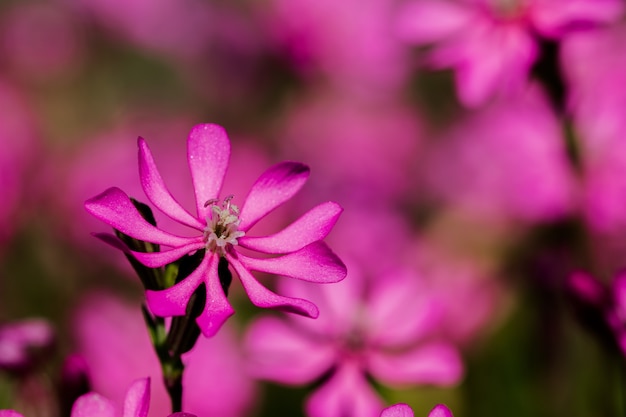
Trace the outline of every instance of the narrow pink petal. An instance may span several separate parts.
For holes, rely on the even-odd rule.
[[[278,233],[265,237],[256,237],[244,236],[238,240],[239,245],[248,249],[254,250],[266,253],[286,253],[298,250],[311,243],[325,238],[332,229],[343,209],[337,203],[331,202],[327,202],[317,206],[310,210],[290,225]]]
[[[147,417],[150,403],[150,378],[143,378],[137,380],[131,385],[126,394],[124,404],[123,417]]]
[[[149,309],[156,315],[165,317],[174,316],[180,316],[185,314],[188,301],[191,296],[200,284],[207,273],[211,263],[213,256],[205,256],[199,266],[187,277],[180,282],[171,287],[164,290],[155,291],[151,290],[146,290],[146,299]],[[216,268],[217,262],[212,262]]]
[[[381,413],[380,417],[414,417],[414,413],[410,406],[406,404],[400,403],[401,404],[396,404],[385,409]]]
[[[211,337],[216,334],[227,319],[235,313],[228,301],[221,286],[217,270],[218,262],[217,256],[213,256],[214,260],[210,266],[204,280],[206,287],[206,302],[204,310],[198,317],[196,321],[205,337]]]
[[[454,417],[452,413],[446,406],[442,404],[438,404],[431,410],[428,416],[429,417]]]
[[[307,413],[310,417],[378,417],[383,405],[381,400],[369,385],[360,369],[354,363],[348,362],[338,368],[334,375],[308,399],[305,406]]]
[[[310,171],[308,167],[302,164],[294,162],[282,162],[271,167],[261,175],[253,185],[243,204],[240,217],[241,221],[239,229],[246,231],[251,227],[259,220],[273,210],[288,200],[300,190],[308,178]]]
[[[409,351],[398,353],[390,353],[379,351],[371,351],[368,357],[368,368],[373,376],[385,383],[394,384],[422,384],[451,385],[460,381],[463,371],[463,366],[459,353],[449,344],[437,342],[419,346]]]
[[[191,173],[196,198],[197,212],[199,218],[205,218],[209,209],[204,206],[207,201],[218,197],[228,165],[230,156],[230,142],[224,129],[220,126],[213,124],[202,124],[194,127],[191,131],[188,138],[188,162]]]
[[[257,306],[263,308],[272,308],[313,318],[316,318],[319,314],[317,307],[312,303],[306,300],[297,298],[291,298],[277,295],[260,284],[244,266],[240,261],[228,256],[229,263],[233,266],[241,281],[252,303]]]
[[[0,417],[24,417],[22,414],[14,410],[0,410]]]
[[[205,225],[194,217],[177,202],[168,190],[157,168],[151,152],[145,140],[142,137],[138,138],[139,157],[139,171],[142,188],[150,201],[161,211],[171,218],[190,227],[202,230]]]
[[[170,250],[158,252],[143,252],[129,251],[136,259],[144,265],[151,268],[157,268],[173,262],[179,259],[183,256],[194,252],[204,246],[204,242],[201,240],[194,242]]]
[[[178,246],[182,246],[189,243],[190,239],[173,235],[155,227],[142,218],[139,212],[132,203],[130,199],[123,191],[118,188],[113,187],[108,189],[101,194],[90,199],[85,202],[85,207],[87,211],[95,217],[125,234],[137,239],[154,243],[166,245],[174,247]]]
[[[288,322],[273,316],[265,316],[251,323],[247,330],[244,343],[249,359],[249,370],[255,377],[286,384],[304,384],[312,382],[332,366],[335,356],[335,350],[333,345],[311,336],[304,332],[300,331]]]
[[[550,37],[561,37],[572,29],[576,29],[578,25],[584,27],[586,26],[609,23],[618,19],[623,15],[624,9],[624,3],[620,0],[538,0],[530,10],[531,14],[531,19],[537,29],[542,35]]]
[[[347,271],[345,266],[341,260],[336,256],[324,242],[318,241],[307,246],[295,252],[279,257],[262,259],[245,257],[239,253],[238,258],[247,269],[265,272],[299,279],[319,283],[332,283],[340,281],[345,278]]]
[[[88,393],[78,398],[72,408],[71,417],[117,417],[114,404],[109,400],[96,393]]]
[[[454,35],[461,35],[460,31],[470,24],[475,14],[473,8],[460,2],[455,2],[444,0],[420,0],[410,2],[400,9],[399,18],[396,24],[396,32],[400,38],[419,45],[442,40]]]

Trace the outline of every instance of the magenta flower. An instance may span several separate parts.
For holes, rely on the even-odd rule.
[[[18,372],[29,369],[45,356],[45,352],[50,351],[55,341],[55,335],[50,323],[42,319],[28,319],[9,323],[0,326],[0,369]]]
[[[407,272],[392,272],[369,282],[351,266],[351,277],[331,288],[290,280],[281,282],[284,291],[294,295],[306,294],[312,297],[322,306],[322,313],[317,321],[306,321],[292,315],[286,320],[273,316],[262,317],[250,325],[245,341],[251,360],[251,372],[258,377],[281,383],[297,385],[312,383],[326,376],[325,382],[308,398],[305,407],[310,417],[378,417],[383,403],[367,380],[366,374],[383,383],[395,386],[419,384],[449,385],[458,382],[462,373],[462,364],[457,350],[449,343],[437,337],[441,306],[423,283]]]
[[[385,409],[381,413],[380,417],[413,417],[414,414],[411,408],[406,404],[396,404]],[[453,416],[449,409],[444,405],[438,404],[430,411],[428,417],[453,417]]]
[[[115,404],[106,398],[96,393],[88,393],[78,398],[72,408],[71,417],[116,417],[120,415]],[[124,401],[122,417],[147,417],[149,408],[150,392],[150,379],[147,378],[135,380],[128,390]],[[23,417],[21,414],[13,410],[0,410],[0,417]],[[194,415],[186,413],[176,413],[169,416],[172,417],[195,417]]]
[[[330,232],[342,210],[338,203],[328,202],[318,205],[283,230],[270,236],[256,237],[248,233],[259,220],[292,197],[305,183],[309,174],[308,166],[294,162],[282,162],[270,168],[257,179],[240,209],[235,205],[233,196],[219,198],[230,155],[230,143],[224,129],[217,125],[205,124],[193,128],[188,138],[188,161],[195,192],[197,215],[192,215],[178,203],[166,188],[146,142],[139,137],[139,168],[142,187],[149,200],[166,215],[193,230],[193,237],[184,237],[175,235],[153,226],[142,217],[128,196],[119,188],[111,188],[84,203],[88,212],[123,233],[136,239],[170,247],[167,251],[147,253],[128,251],[146,266],[156,268],[169,264],[188,254],[203,250],[205,255],[196,270],[173,287],[158,291],[147,290],[146,295],[148,305],[154,314],[161,316],[184,315],[189,298],[203,282],[206,287],[206,305],[196,320],[205,336],[211,337],[234,312],[226,297],[218,275],[218,263],[222,256],[238,276],[252,303],[262,308],[275,308],[315,318],[319,315],[317,307],[308,300],[279,296],[261,285],[252,274],[252,270],[281,275],[320,283],[338,282],[346,276],[345,266],[322,240]],[[250,251],[284,255],[279,257],[254,258],[240,253],[240,247]]]
[[[525,85],[530,69],[540,54],[537,36],[553,39],[560,39],[567,35],[573,28],[615,21],[624,10],[621,0],[508,0],[411,0],[401,12],[398,28],[401,37],[417,45],[436,44],[436,48],[430,57],[431,63],[438,68],[454,68],[456,72],[456,82],[460,101],[469,106],[481,105],[496,92],[505,93],[517,90]]]

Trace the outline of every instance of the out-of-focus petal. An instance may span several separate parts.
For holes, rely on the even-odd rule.
[[[244,236],[238,240],[239,244],[245,248],[266,253],[286,253],[298,250],[311,243],[325,238],[334,226],[343,209],[337,203],[331,202],[327,202],[319,205],[310,210],[294,222],[281,231],[272,235],[264,237],[256,237]]]
[[[210,210],[204,205],[207,201],[218,197],[228,165],[230,156],[230,142],[224,129],[220,126],[213,124],[202,124],[194,127],[191,131],[188,138],[188,161],[195,193],[198,218],[204,218]]]
[[[612,22],[620,18],[624,11],[624,5],[623,1],[617,0],[539,0],[530,10],[532,22],[536,28],[542,35],[552,37],[560,37],[567,33],[571,29]]]
[[[144,265],[151,268],[157,268],[173,262],[185,255],[193,252],[204,247],[204,243],[200,238],[198,241],[182,246],[174,248],[170,250],[157,252],[145,252],[127,251],[130,253],[140,262]]]
[[[118,188],[112,187],[100,194],[86,201],[85,206],[86,210],[95,217],[125,234],[137,239],[154,243],[166,245],[174,247],[186,245],[190,242],[190,238],[179,237],[163,231],[153,226],[144,219],[126,194]]]
[[[14,410],[0,410],[0,417],[24,417],[22,414]]]
[[[355,364],[347,363],[338,368],[334,375],[308,399],[305,405],[307,413],[310,417],[378,417],[383,404],[366,380],[364,376]]]
[[[261,175],[253,185],[243,204],[240,217],[241,221],[239,229],[246,231],[251,227],[260,219],[295,195],[305,183],[308,178],[310,171],[307,166],[296,162],[282,162],[271,167]]]
[[[420,282],[420,277],[399,270],[391,272],[389,276],[382,276],[375,283],[369,299],[368,308],[368,327],[369,341],[376,346],[404,346],[427,336],[441,321],[442,306],[437,300],[432,291]],[[398,317],[403,317],[399,321]]]
[[[431,410],[428,416],[429,417],[454,417],[452,413],[446,406],[442,404],[438,404]]]
[[[433,342],[429,344],[422,344],[411,350],[400,353],[390,353],[379,351],[372,351],[368,356],[368,368],[373,375],[382,381],[392,384],[423,384],[450,385],[459,382],[463,372],[463,365],[458,352],[448,344],[439,342]]]
[[[209,270],[216,270],[217,266],[215,261],[211,264],[212,257],[206,256],[198,267],[188,276],[178,283],[171,287],[166,289],[157,291],[149,290],[146,291],[146,300],[149,308],[155,315],[167,317],[170,316],[180,316],[185,314],[188,301],[193,293],[201,283],[203,279],[207,274]],[[211,300],[207,300],[207,305],[210,301]]]
[[[460,2],[455,2],[443,0],[421,0],[408,3],[399,11],[399,18],[396,24],[396,33],[403,39],[413,43],[422,44],[443,40],[452,35],[460,34],[459,32],[470,23],[475,14],[470,8]]]
[[[265,272],[299,279],[312,282],[323,283],[332,283],[340,281],[345,278],[347,272],[344,263],[330,249],[324,242],[317,241],[299,250],[280,257],[263,259],[246,257],[239,253],[238,258],[247,269]]]
[[[90,393],[82,396],[77,399],[72,408],[71,417],[117,417],[115,407],[111,401],[96,393]]]
[[[167,417],[197,417],[196,415],[184,412],[178,412],[170,415]]]
[[[255,321],[249,326],[244,343],[250,358],[250,372],[256,377],[287,384],[299,384],[310,383],[320,376],[332,366],[335,355],[332,345],[312,340],[308,335],[302,333],[287,322],[276,317],[266,316]]]
[[[228,301],[220,282],[217,269],[218,258],[213,256],[214,262],[209,268],[204,281],[206,288],[206,302],[203,310],[196,320],[197,323],[205,337],[211,337],[216,334],[228,318],[234,314],[234,310]]]
[[[286,297],[277,295],[260,284],[244,266],[244,265],[232,257],[228,257],[229,262],[234,268],[240,279],[242,284],[252,303],[259,307],[276,309],[301,315],[313,318],[317,318],[319,314],[318,308],[311,302],[303,299]]]
[[[145,140],[141,136],[138,140],[139,156],[139,171],[141,184],[144,191],[149,200],[166,215],[175,220],[190,227],[202,230],[205,225],[194,217],[177,202],[168,190],[157,168],[151,152]]]
[[[396,404],[385,409],[381,413],[380,417],[414,417],[414,414],[410,406],[406,404],[400,403],[402,404]],[[429,417],[433,417],[430,414]]]
[[[497,91],[507,93],[519,91],[525,84],[529,68],[535,60],[538,53],[537,46],[532,37],[522,27],[508,26],[490,26],[486,23],[474,31],[465,38],[459,40],[460,45],[457,52],[460,56],[460,63],[457,69],[456,76],[457,88],[460,100],[467,106],[474,107],[484,104],[491,95]]]
[[[128,390],[126,395],[124,404],[123,417],[147,417],[150,403],[150,378],[143,378],[135,381]]]

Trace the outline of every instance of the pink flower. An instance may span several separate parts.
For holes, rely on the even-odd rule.
[[[116,417],[120,415],[114,403],[106,398],[96,393],[88,393],[78,398],[74,404],[71,413],[71,417]],[[147,417],[148,413],[150,396],[150,379],[147,378],[135,380],[128,390],[124,402],[123,411],[121,415],[125,417]],[[0,417],[23,417],[21,414],[13,410],[0,410]],[[169,416],[184,417],[196,417],[186,413],[176,413]],[[165,416],[165,413],[160,414]]]
[[[331,288],[324,286],[313,286],[304,282],[282,281],[284,291],[294,295],[308,294],[321,306],[322,315],[315,321],[307,321],[291,315],[286,320],[273,316],[263,317],[250,324],[245,342],[251,358],[251,372],[258,377],[286,384],[300,384],[311,383],[323,377],[325,381],[306,401],[306,412],[312,417],[331,417],[348,416],[371,417],[378,416],[382,406],[381,400],[367,381],[366,374],[384,383],[393,385],[424,384],[449,385],[458,382],[462,373],[462,364],[456,349],[446,342],[437,339],[435,335],[441,306],[433,299],[425,287],[410,273],[394,271],[368,281],[352,267],[350,277]]]
[[[547,221],[557,219],[569,213],[574,203],[574,177],[566,151],[565,142],[557,117],[551,110],[544,96],[536,89],[530,89],[524,94],[496,102],[470,115],[455,126],[440,140],[435,143],[423,166],[425,181],[431,192],[438,199],[449,204],[450,208],[465,215],[494,224]]]
[[[380,417],[413,417],[414,414],[411,408],[406,404],[396,404],[383,410]],[[444,405],[438,404],[429,413],[428,417],[453,417],[453,416],[449,409]]]
[[[524,86],[530,69],[539,55],[538,37],[560,39],[567,35],[573,28],[610,22],[618,19],[624,9],[620,0],[514,0],[510,1],[492,0],[412,0],[402,9],[397,29],[402,38],[419,45],[438,44],[430,57],[433,65],[440,68],[454,68],[456,72],[456,82],[460,101],[469,106],[481,105],[494,93],[508,93]]]
[[[206,286],[206,306],[196,320],[205,336],[211,337],[234,312],[226,297],[218,275],[218,261],[223,257],[238,275],[252,303],[260,307],[280,309],[311,317],[317,317],[318,311],[314,304],[305,300],[280,296],[270,291],[259,283],[250,271],[255,270],[316,282],[338,282],[346,276],[345,267],[336,255],[321,241],[331,230],[342,210],[334,201],[320,204],[278,233],[263,237],[249,236],[250,230],[259,220],[292,197],[305,183],[309,174],[309,168],[297,162],[283,162],[272,167],[260,176],[245,199],[241,210],[234,204],[232,196],[219,197],[230,154],[230,143],[223,128],[209,123],[193,127],[188,139],[188,161],[195,193],[197,216],[192,215],[178,203],[166,188],[146,142],[140,137],[138,141],[141,184],[150,201],[167,216],[193,229],[193,237],[177,236],[153,226],[144,220],[127,195],[119,188],[111,188],[84,203],[88,212],[123,233],[137,239],[171,247],[167,251],[148,253],[129,252],[146,266],[156,268],[172,263],[185,255],[201,250],[206,251],[202,261],[195,271],[174,286],[160,291],[147,290],[146,295],[148,305],[154,314],[161,316],[184,315],[189,298],[203,282]],[[240,252],[239,247],[258,252],[285,256],[268,258],[252,258]]]
[[[35,365],[44,353],[51,350],[55,340],[55,334],[50,324],[46,321],[42,319],[28,319],[0,325],[0,369],[13,371],[17,372],[26,370]]]
[[[153,350],[145,324],[139,309],[100,292],[84,299],[74,314],[73,331],[77,352],[85,361],[91,385],[95,391],[118,403],[123,401],[125,388],[139,375],[149,376],[153,380],[150,417],[163,416],[162,410],[170,408],[168,395],[161,381],[162,376],[160,364]],[[214,338],[200,338],[192,350],[184,354],[182,358],[185,368],[183,379],[183,406],[186,411],[204,417],[240,417],[250,413],[256,396],[255,384],[245,371],[242,354],[232,328],[226,325]]]

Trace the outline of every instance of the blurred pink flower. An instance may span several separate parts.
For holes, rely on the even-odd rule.
[[[213,336],[234,312],[224,293],[218,274],[218,262],[222,256],[235,271],[254,305],[266,308],[276,308],[316,318],[319,310],[310,301],[279,296],[261,285],[250,271],[255,270],[317,282],[337,282],[345,277],[345,267],[339,259],[322,241],[332,228],[343,209],[334,202],[320,204],[278,233],[264,237],[248,236],[249,231],[259,220],[292,197],[305,183],[309,174],[309,167],[293,162],[278,163],[264,172],[253,186],[240,211],[231,201],[233,197],[229,196],[220,201],[219,195],[230,157],[230,142],[223,128],[209,123],[193,127],[188,139],[188,158],[196,199],[197,217],[192,215],[179,204],[166,188],[146,142],[139,137],[139,162],[142,187],[151,202],[170,218],[195,230],[193,237],[180,237],[153,226],[144,220],[127,195],[118,188],[111,188],[84,203],[88,212],[123,233],[137,239],[171,247],[168,251],[145,253],[128,251],[147,267],[161,267],[198,250],[205,250],[203,260],[194,272],[173,287],[158,291],[146,290],[147,304],[154,314],[161,316],[185,315],[188,299],[203,282],[206,286],[207,301],[203,311],[196,319],[205,337]],[[272,258],[251,258],[237,250],[238,246],[257,252],[284,255]]]
[[[320,306],[321,314],[317,321],[307,321],[293,315],[285,319],[273,316],[261,317],[250,325],[244,342],[249,353],[251,372],[258,377],[286,384],[300,384],[311,383],[323,377],[325,382],[309,397],[305,405],[307,414],[313,417],[357,416],[362,417],[378,416],[382,407],[381,400],[367,381],[366,374],[384,383],[393,385],[424,384],[449,385],[458,382],[462,373],[462,364],[458,352],[452,345],[433,336],[438,324],[440,305],[412,274],[401,271],[387,271],[387,275],[380,275],[368,280],[351,265],[349,277],[340,283],[332,286],[314,286],[304,282],[282,281],[281,290],[294,296],[308,295]]]
[[[431,64],[440,68],[454,68],[456,72],[456,82],[460,101],[469,106],[479,106],[495,93],[510,93],[518,90],[526,84],[529,72],[539,54],[538,37],[561,39],[570,33],[572,29],[616,21],[623,13],[623,2],[614,0],[410,0],[400,12],[397,30],[402,38],[419,45],[437,44],[430,57]]]
[[[331,0],[273,0],[259,4],[261,19],[270,35],[280,46],[286,49],[299,70],[306,74],[315,74],[321,72],[342,88],[355,93],[367,94],[384,93],[398,88],[406,78],[407,72],[405,52],[398,41],[391,34],[391,21],[394,2],[389,0],[345,0],[340,2]]]
[[[117,411],[115,403],[96,393],[88,393],[78,398],[74,404],[71,413],[71,417],[116,417],[120,415]],[[149,408],[150,394],[150,378],[144,378],[134,381],[127,391],[123,404],[123,411],[121,415],[124,417],[147,417]],[[23,417],[21,414],[13,410],[0,410],[0,417]],[[176,413],[169,416],[181,416],[183,414],[189,417],[196,417],[192,415],[185,413]],[[161,416],[166,415],[161,412]]]
[[[437,198],[450,205],[451,209],[494,224],[501,223],[533,222],[554,220],[569,213],[573,209],[575,185],[572,168],[568,159],[564,138],[558,121],[543,96],[533,89],[523,95],[494,103],[490,106],[472,114],[452,128],[444,137],[434,143],[423,167],[425,181],[431,193]]]
[[[0,50],[5,61],[12,73],[19,77],[25,77],[30,80],[45,81],[61,77],[72,77],[80,67],[84,52],[83,36],[79,23],[70,10],[59,2],[20,2],[13,4],[10,8],[3,12],[0,36]]]
[[[42,319],[25,319],[23,320],[11,322],[0,325],[0,369],[18,372],[29,369],[40,361],[42,355],[52,349],[55,341],[55,336],[54,331],[50,323]]]
[[[148,375],[155,381],[161,381],[161,368],[148,336],[148,332],[138,307],[132,308],[113,297],[100,294],[84,298],[74,317],[74,331],[78,352],[86,361],[93,390],[121,405],[124,397],[124,389],[139,375]],[[241,354],[231,328],[226,326],[212,339],[200,338],[193,349],[182,357],[186,368],[183,379],[183,406],[186,411],[202,416],[236,417],[246,415],[251,409],[255,396],[255,386],[244,371]],[[154,383],[152,389],[150,416],[163,416],[163,411],[170,408],[169,398],[162,383]]]
[[[562,57],[571,93],[569,99],[570,109],[574,118],[575,131],[582,168],[582,207],[586,220],[593,230],[602,234],[623,235],[626,228],[626,213],[623,208],[626,200],[626,146],[622,145],[626,130],[626,47],[623,41],[626,30],[626,26],[622,25],[609,31],[579,35],[564,44]]]
[[[380,417],[413,417],[414,414],[411,408],[406,404],[396,404],[387,408],[381,413]],[[439,404],[434,407],[429,413],[428,417],[453,417],[453,416],[449,409],[445,405]]]

